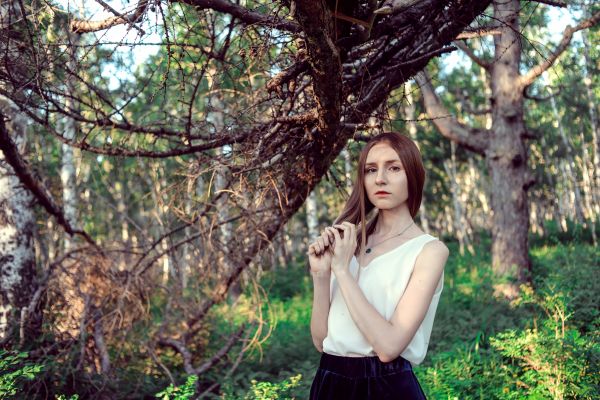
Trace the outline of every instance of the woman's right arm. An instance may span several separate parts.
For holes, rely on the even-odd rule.
[[[330,271],[321,275],[318,273],[312,273],[313,285],[314,290],[313,297],[313,303],[311,319],[311,332],[313,343],[319,352],[323,352],[323,341],[327,335],[328,331],[328,319],[330,304]]]
[[[328,319],[330,304],[330,287],[332,252],[335,238],[332,231],[334,228],[328,227],[309,247],[309,252],[308,252],[310,268],[313,281],[313,304],[311,318],[311,335],[315,346],[319,352],[323,352],[323,341],[327,335],[328,331]]]

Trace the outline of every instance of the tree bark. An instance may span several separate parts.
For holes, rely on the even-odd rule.
[[[518,84],[522,50],[519,19],[520,2],[516,0],[509,1],[494,1],[494,18],[502,24],[501,35],[494,36],[495,60],[491,67],[492,111],[492,133],[486,155],[492,186],[491,200],[493,213],[492,240],[492,266],[497,276],[507,276],[516,278],[518,283],[529,282],[531,265],[528,252],[529,212],[527,190],[534,182],[527,169],[528,154],[524,139],[527,132],[524,120],[524,103],[523,88]]]
[[[35,289],[34,285],[36,273],[34,254],[34,241],[35,219],[33,209],[34,199],[31,193],[20,181],[12,167],[6,161],[4,152],[0,152],[0,343],[10,338],[20,324],[22,313],[26,313],[25,318],[27,322],[24,333],[25,337],[21,334],[20,342],[35,335],[36,330],[41,328],[41,316],[37,307],[29,308]],[[27,128],[27,120],[17,109],[12,102],[0,95],[0,140],[12,140],[19,151],[24,153]]]

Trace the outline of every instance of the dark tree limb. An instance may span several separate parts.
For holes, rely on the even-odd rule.
[[[561,7],[566,8],[568,5],[564,2],[560,1],[548,0],[528,0],[530,1],[557,7]]]
[[[179,2],[193,6],[202,9],[211,9],[218,12],[229,14],[246,24],[256,24],[281,30],[293,33],[297,33],[301,31],[301,29],[299,25],[291,21],[283,20],[274,16],[266,15],[253,11],[232,2],[225,0],[178,0]]]
[[[21,157],[15,144],[12,140],[5,125],[5,117],[2,111],[0,111],[0,149],[4,153],[5,159],[11,166],[23,185],[27,187],[49,214],[55,216],[59,224],[71,235],[79,234],[89,243],[100,249],[93,239],[89,235],[86,231],[73,228],[65,216],[62,210],[53,199],[50,193],[31,173],[27,164]]]
[[[319,118],[319,126],[320,134],[326,136],[334,133],[339,125],[342,91],[342,71],[340,54],[333,40],[333,25],[331,15],[325,1],[300,0],[296,2],[296,17],[304,31],[309,63],[313,80],[313,85]]]

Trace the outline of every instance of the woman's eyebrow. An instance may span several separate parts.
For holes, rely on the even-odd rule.
[[[385,161],[385,164],[390,164],[395,162],[399,162],[401,161],[397,159],[395,160],[391,160]],[[371,165],[377,165],[377,163],[373,162],[368,162],[364,165],[368,166]]]

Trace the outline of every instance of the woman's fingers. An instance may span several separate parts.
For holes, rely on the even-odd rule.
[[[322,253],[325,248],[324,241],[322,237],[318,237],[317,240],[319,247],[318,246],[319,253]]]
[[[325,229],[324,236],[325,234],[328,239],[328,243],[331,244],[333,244],[335,240],[335,237],[333,233],[333,228],[331,227],[326,227]]]
[[[323,238],[325,245],[328,245],[332,243],[332,240],[328,231],[326,227],[325,229],[321,235],[322,239]]]

